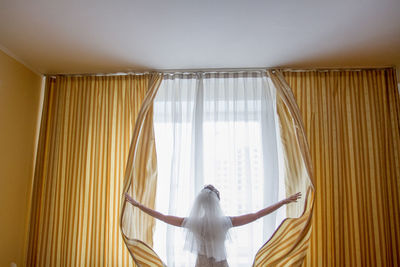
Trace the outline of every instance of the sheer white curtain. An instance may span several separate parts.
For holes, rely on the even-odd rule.
[[[256,211],[277,201],[285,196],[280,152],[279,126],[277,121],[275,89],[269,79],[261,71],[251,73],[206,73],[166,75],[154,103],[154,120],[158,168],[158,183],[156,205],[158,211],[183,217],[188,215],[193,200],[204,184],[213,184],[221,191],[221,206],[228,217]],[[232,242],[227,242],[229,266],[250,266],[257,251],[270,236],[285,216],[284,208],[254,223],[231,230]],[[157,222],[154,238],[155,250],[169,266],[194,266],[195,256],[183,251],[183,238],[181,229]]]

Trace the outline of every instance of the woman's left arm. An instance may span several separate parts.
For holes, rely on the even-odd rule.
[[[301,193],[299,192],[287,198],[276,203],[257,212],[239,216],[231,217],[232,225],[233,227],[237,226],[241,226],[252,222],[271,213],[279,208],[284,205],[292,202],[296,202],[301,196]]]
[[[176,226],[181,227],[184,220],[184,218],[175,216],[165,215],[159,212],[149,208],[141,204],[135,200],[127,193],[125,193],[125,196],[126,200],[134,206],[139,208],[139,209],[153,217],[165,222],[165,223]]]

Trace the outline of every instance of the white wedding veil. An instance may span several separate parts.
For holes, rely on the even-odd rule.
[[[225,239],[229,238],[228,231],[232,224],[230,217],[225,217],[219,203],[219,192],[211,186],[207,186],[201,190],[201,191],[196,198],[189,216],[184,221],[182,225],[186,230],[186,236],[184,248],[196,254],[205,256],[208,258],[214,258],[215,261],[221,261],[226,259]]]

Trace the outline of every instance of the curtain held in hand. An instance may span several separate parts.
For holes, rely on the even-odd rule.
[[[254,266],[301,266],[307,253],[312,226],[312,220],[314,200],[313,169],[307,141],[301,116],[296,102],[292,92],[281,73],[277,70],[267,72],[273,83],[277,92],[277,111],[279,116],[281,139],[282,139],[285,163],[285,184],[287,196],[297,192],[303,192],[306,197],[302,206],[296,205],[289,205],[287,208],[287,215],[289,218],[285,219],[270,239],[258,252],[254,261]]]
[[[153,101],[161,82],[162,78],[161,74],[152,74],[149,79],[147,91],[146,95],[137,118],[129,150],[129,155],[127,161],[124,182],[123,193],[128,192],[132,196],[138,201],[147,207],[154,208],[154,204],[156,192],[157,176],[157,166],[155,148],[153,122]],[[142,212],[138,209],[127,203],[123,194],[121,201],[122,205],[120,217],[120,227],[123,238],[136,264],[140,266],[162,266],[163,264],[151,247],[153,243],[153,236],[154,218]]]

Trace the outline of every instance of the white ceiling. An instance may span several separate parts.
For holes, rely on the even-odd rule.
[[[245,68],[256,67],[338,67],[387,66],[400,65],[400,0],[338,0],[334,1],[306,0],[257,1],[233,0],[188,0],[184,1],[162,0],[31,0],[0,0],[0,48],[40,73],[98,73],[134,71],[153,69]]]

